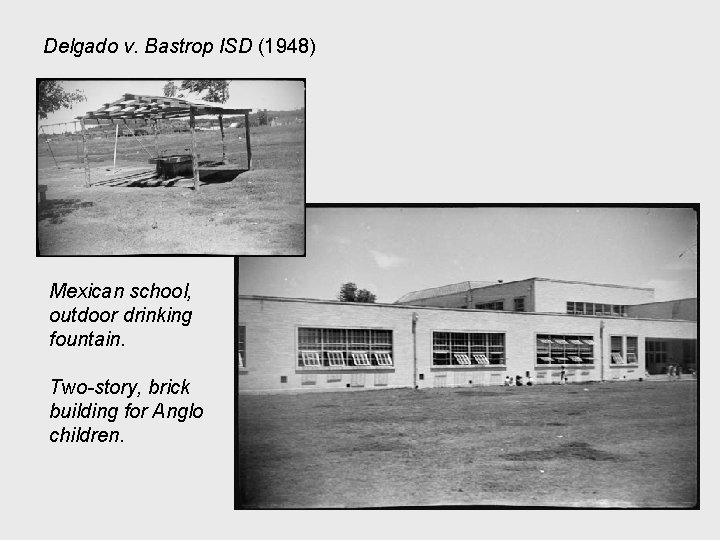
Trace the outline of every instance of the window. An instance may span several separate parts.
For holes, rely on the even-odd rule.
[[[592,365],[594,362],[594,340],[592,336],[583,335],[556,335],[538,334],[536,341],[536,365],[548,365],[577,364]]]
[[[485,303],[476,304],[474,309],[489,310],[497,310],[501,311],[504,310],[504,303],[501,299],[500,301],[496,301]]]
[[[611,336],[611,364],[613,365],[638,364],[638,338],[634,336]]]
[[[626,360],[628,364],[638,364],[638,338],[629,336],[626,339]]]
[[[246,347],[245,326],[238,326],[238,349],[239,363],[239,367],[242,368],[246,367]]]
[[[663,341],[647,339],[645,343],[645,349],[646,365],[649,371],[652,373],[658,365],[664,366],[668,361],[667,341]]]
[[[622,336],[611,336],[611,364],[625,364],[623,345],[623,340]]]
[[[469,333],[447,332],[433,332],[433,366],[482,365],[505,365],[505,333]]]
[[[605,316],[627,317],[627,305],[600,304],[596,303],[578,302],[566,301],[566,310],[567,314]]]
[[[525,310],[525,303],[524,305],[525,298],[523,297],[518,297],[514,299],[514,311],[519,312],[524,312]]]
[[[329,328],[298,328],[298,339],[297,366],[303,368],[358,368],[375,366],[386,367],[393,367],[392,330]]]

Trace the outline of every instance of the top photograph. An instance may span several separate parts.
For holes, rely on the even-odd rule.
[[[78,80],[37,79],[37,205],[36,256],[228,255],[259,256],[305,256],[305,115],[305,79],[126,79]]]

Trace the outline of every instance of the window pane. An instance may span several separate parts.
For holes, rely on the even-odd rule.
[[[505,334],[488,334],[489,344],[489,359],[492,364],[505,364]]]
[[[446,332],[433,332],[433,365],[450,365],[450,335]]]
[[[611,364],[624,364],[625,362],[624,354],[623,349],[623,340],[622,336],[611,336]]]
[[[372,330],[370,335],[371,337],[371,347],[373,351],[388,352],[392,349],[392,344],[391,331],[385,330]]]
[[[638,363],[638,337],[626,337],[626,347],[627,351],[626,360],[629,363]]]
[[[356,351],[364,351],[369,350],[370,346],[370,335],[369,330],[362,329],[354,329],[349,331],[350,335],[349,340],[349,349]]]
[[[592,336],[578,336],[578,340],[580,341],[579,350],[579,355],[584,364],[593,364],[593,340]]]
[[[307,349],[315,349],[319,350],[321,342],[320,335],[320,329],[300,328],[298,331],[298,336],[299,344],[300,348]]]
[[[455,357],[456,354],[469,354],[468,339],[468,335],[463,333],[451,333],[450,336],[451,344],[451,363],[458,364],[458,363]]]
[[[345,349],[346,339],[346,330],[342,329],[323,329],[323,340],[324,348],[328,350],[340,350]]]
[[[470,352],[473,354],[488,354],[487,334],[474,333],[470,335]]]

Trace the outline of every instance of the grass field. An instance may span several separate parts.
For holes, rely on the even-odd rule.
[[[115,182],[151,170],[148,153],[141,147],[140,142],[154,155],[154,137],[121,137],[118,143],[118,169],[112,174],[113,139],[91,139],[89,146],[92,186],[86,189],[82,156],[82,142],[58,137],[51,140],[49,148],[42,138],[38,145],[38,183],[48,186],[46,203],[38,206],[38,245],[42,255],[166,254],[220,254],[303,255],[305,242],[304,203],[304,125],[252,128],[253,170],[244,172],[229,182],[201,184],[199,192],[192,190],[192,180],[181,180],[168,187],[155,185],[150,181],[145,187],[121,185]],[[227,129],[227,160],[245,167],[246,163],[244,129]],[[216,132],[198,132],[200,160],[220,160],[222,156],[220,133]],[[191,139],[188,133],[160,135],[160,148],[164,155],[190,152]]]
[[[239,411],[241,500],[246,508],[352,507],[462,505],[505,505],[605,507],[690,507],[696,504],[697,478],[697,436],[696,381],[650,382],[617,383],[421,390],[390,390],[359,392],[248,396],[239,396]]]

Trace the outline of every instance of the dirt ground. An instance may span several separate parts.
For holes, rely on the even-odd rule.
[[[696,381],[654,382],[650,381],[554,386],[400,390],[282,395],[239,396],[240,456],[238,466],[241,500],[245,508],[364,507],[457,505],[487,505],[583,507],[690,507],[696,504],[698,462]]]
[[[121,138],[118,143],[118,166],[113,174],[113,139],[90,140],[91,188],[85,187],[84,167],[77,159],[82,156],[82,143],[76,140],[59,138],[51,140],[50,147],[41,139],[38,148],[38,184],[47,185],[47,202],[38,206],[38,247],[41,255],[171,254],[303,255],[305,247],[304,125],[252,128],[253,169],[225,182],[202,183],[199,192],[192,190],[192,179],[179,179],[163,183],[151,178],[154,166],[148,164],[149,155],[155,152],[154,137]],[[227,159],[244,167],[246,163],[244,130],[227,130]],[[200,159],[217,160],[223,158],[219,132],[199,132]],[[160,135],[160,145],[164,155],[188,152],[191,142],[189,133]]]

